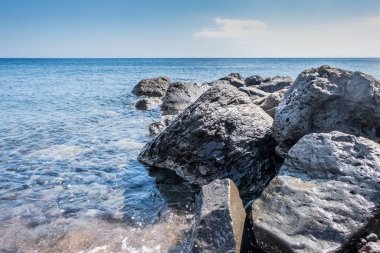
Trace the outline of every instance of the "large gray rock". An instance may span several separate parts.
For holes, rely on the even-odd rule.
[[[163,117],[162,115],[160,121],[150,124],[149,129],[150,135],[153,136],[157,135],[162,132],[165,128],[173,122],[177,116],[175,115],[164,115]]]
[[[280,102],[283,100],[284,94],[285,94],[287,90],[285,89],[278,91],[270,94],[263,98],[258,99],[254,100],[254,103],[258,105],[269,115],[273,118],[275,114],[275,111]]]
[[[143,79],[133,88],[132,93],[135,95],[139,96],[156,97],[162,97],[165,95],[166,91],[168,88],[171,81],[172,80],[168,77],[157,77],[155,78]]]
[[[268,182],[275,174],[278,161],[274,153],[275,143],[271,136],[272,118],[264,112],[261,108],[254,104],[248,96],[240,92],[234,87],[230,85],[217,85],[211,88],[181,114],[177,117],[175,121],[143,148],[138,158],[142,162],[156,167],[174,170],[178,175],[194,184],[202,185],[207,184],[218,178],[231,178],[238,186],[243,196],[251,199],[260,193]]]
[[[253,101],[258,99],[266,97],[270,95],[270,93],[265,92],[259,89],[252,86],[250,87],[240,87],[239,90],[247,94]]]
[[[168,87],[166,94],[163,98],[163,102],[161,106],[161,111],[163,115],[175,115],[180,113],[184,110],[204,93],[209,87],[204,85],[200,86],[196,84],[178,82],[170,83],[169,89]]]
[[[293,84],[276,110],[273,127],[275,140],[280,143],[279,152],[283,154],[303,136],[310,133],[317,132],[329,132],[335,130],[360,136],[364,136],[373,140],[380,139],[380,82],[371,76],[358,72],[352,72],[327,66],[323,66],[319,68],[306,70],[301,73]]]
[[[267,83],[270,82],[271,78],[269,77],[262,77],[258,75],[254,75],[246,78],[245,81],[246,86],[254,86],[259,85],[263,83]]]
[[[241,87],[245,86],[245,84],[244,77],[238,73],[230,73],[228,76],[220,78],[219,80],[224,81],[226,81],[233,86],[238,88]]]
[[[152,109],[157,106],[161,103],[161,99],[157,98],[143,98],[139,100],[138,100],[135,105],[135,108],[141,110],[148,110]]]
[[[240,253],[244,229],[246,214],[239,192],[232,180],[226,179],[221,180],[217,179],[211,183],[202,187],[202,189],[197,199],[195,221],[190,235],[187,239],[185,249],[181,252],[217,252]]]
[[[349,248],[354,249],[355,242],[365,233],[370,233],[379,229],[380,209],[380,145],[368,139],[338,132],[323,133],[306,135],[288,151],[288,156],[278,174],[270,183],[259,198],[253,203],[252,210],[253,228],[256,240],[261,248],[267,252],[275,253],[280,252],[344,252]]]

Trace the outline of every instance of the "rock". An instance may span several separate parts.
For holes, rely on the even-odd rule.
[[[375,233],[371,233],[367,236],[365,237],[367,238],[365,238],[367,242],[374,242],[378,241],[378,237]]]
[[[278,105],[282,100],[286,91],[288,90],[284,89],[279,91],[278,91],[271,94],[263,98],[258,99],[253,102],[258,105],[269,115],[273,118],[275,114],[275,111]]]
[[[233,182],[228,179],[221,180],[217,179],[211,183],[202,187],[202,189],[197,199],[195,221],[186,248],[181,252],[235,252],[239,253],[241,247],[244,229],[246,214],[242,201],[240,198],[238,190]]]
[[[155,122],[150,125],[149,128],[150,135],[153,136],[157,135],[163,131],[170,123],[174,121],[174,119],[178,116],[174,115],[164,115],[166,116],[161,116],[161,118],[159,122]]]
[[[138,100],[135,105],[136,109],[143,110],[147,110],[151,109],[156,106],[160,104],[161,100],[156,98],[143,98],[139,100]]]
[[[305,136],[289,150],[288,155],[278,174],[270,183],[259,198],[253,203],[252,210],[253,230],[258,244],[265,252],[344,252],[349,248],[354,248],[355,243],[363,231],[373,232],[380,227],[378,221],[380,213],[380,145],[368,139],[338,132],[316,133]]]
[[[164,96],[168,88],[171,81],[172,80],[168,77],[157,77],[155,78],[143,79],[133,88],[132,93],[135,95],[139,96],[156,97],[160,97],[160,98]]]
[[[378,242],[370,242],[363,246],[358,252],[359,253],[380,253],[380,241],[376,241]]]
[[[258,75],[252,75],[254,76],[247,77],[245,80],[245,85],[248,86],[254,86],[259,85],[263,83],[267,83],[270,82],[271,78],[269,77],[264,77],[264,78]]]
[[[255,87],[263,91],[271,93],[276,92],[283,89],[287,89],[292,85],[293,81],[294,80],[290,77],[275,76],[268,82],[264,82],[261,84]]]
[[[195,102],[176,118],[174,122],[145,146],[138,157],[140,161],[149,165],[161,168],[174,170],[180,176],[193,184],[204,185],[221,178],[230,178],[238,185],[242,195],[250,199],[259,194],[276,172],[278,160],[274,153],[275,143],[271,136],[272,118],[263,111],[260,107],[256,106],[246,94],[239,92],[234,86],[222,84],[214,86],[207,91]]]
[[[353,72],[325,66],[315,69],[304,70],[298,77],[285,96],[283,100],[277,108],[273,126],[275,140],[280,144],[278,148],[279,153],[283,154],[303,136],[310,133],[329,132],[334,130],[352,134],[358,136],[363,136],[376,141],[380,138],[380,82],[371,76],[358,72]]]
[[[237,88],[245,86],[245,82],[243,77],[238,73],[232,73],[227,76],[219,79],[220,80],[230,82],[228,83],[232,85]]]
[[[163,102],[161,106],[161,111],[163,115],[175,115],[180,113],[184,110],[204,93],[209,87],[207,86],[199,86],[196,84],[185,83],[179,82],[175,82],[170,84],[165,96],[163,98]]]
[[[265,92],[261,90],[251,86],[252,87],[240,87],[239,90],[245,93],[253,100],[254,100],[265,97],[269,96],[269,93]]]

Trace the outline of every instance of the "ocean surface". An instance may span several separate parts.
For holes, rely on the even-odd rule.
[[[136,159],[139,151],[150,138],[148,130],[149,124],[159,119],[160,113],[158,108],[148,111],[140,111],[133,108],[137,99],[130,92],[140,79],[164,75],[172,76],[172,80],[201,83],[217,79],[233,72],[238,72],[245,76],[254,75],[272,76],[287,75],[296,78],[301,71],[307,68],[327,65],[365,72],[380,79],[380,59],[0,59],[0,252],[79,252],[83,253],[120,252],[165,252],[176,249],[185,230],[189,228],[192,215],[194,190],[190,186],[182,185],[174,175],[158,170],[152,170],[139,163]]]

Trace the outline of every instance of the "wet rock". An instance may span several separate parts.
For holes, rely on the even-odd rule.
[[[257,99],[266,97],[270,95],[269,93],[263,91],[252,86],[250,87],[240,87],[239,90],[245,93],[253,100],[257,100]]]
[[[374,242],[378,241],[378,237],[375,233],[371,233],[367,236],[365,237],[367,238],[365,238],[367,242]]]
[[[283,100],[277,108],[273,127],[275,140],[280,143],[278,150],[283,154],[303,136],[310,133],[316,132],[329,132],[335,130],[369,138],[375,140],[380,138],[380,82],[374,78],[361,72],[353,72],[325,66],[315,69],[304,70],[298,77],[285,96]]]
[[[160,98],[164,96],[168,88],[171,81],[170,77],[157,77],[155,78],[143,79],[133,88],[132,93],[135,95],[139,96],[156,97],[160,97]]]
[[[161,100],[156,98],[143,98],[139,100],[138,100],[135,105],[136,109],[143,110],[149,110],[160,104]]]
[[[195,221],[189,239],[188,237],[189,244],[183,252],[235,252],[239,253],[241,247],[244,229],[246,214],[242,201],[240,198],[238,190],[233,182],[228,179],[219,180],[218,179],[207,185],[203,186],[197,200]]]
[[[180,176],[191,183],[201,185],[207,184],[218,178],[231,178],[238,186],[242,195],[251,198],[260,193],[270,179],[274,176],[278,163],[274,150],[275,143],[271,136],[272,118],[256,105],[251,100],[246,94],[239,92],[234,86],[222,84],[211,88],[181,114],[177,117],[175,121],[143,148],[138,158],[143,163],[161,168],[174,170]]]
[[[166,116],[161,116],[161,118],[159,122],[155,122],[150,125],[149,128],[150,135],[153,136],[157,135],[165,129],[170,123],[174,121],[174,119],[178,116],[174,115],[164,115]]]
[[[288,90],[285,89],[272,93],[266,97],[255,100],[254,103],[258,105],[269,115],[273,118],[275,114],[275,111],[277,107],[282,100],[286,91]]]
[[[288,155],[278,174],[270,183],[259,198],[253,203],[252,210],[253,228],[256,240],[261,248],[267,252],[344,252],[348,248],[352,250],[362,231],[372,232],[379,228],[377,222],[373,222],[380,216],[380,180],[380,145],[368,139],[338,132],[312,134],[305,136],[289,150]]]
[[[196,84],[185,83],[179,82],[175,82],[170,84],[165,96],[163,98],[163,102],[161,106],[161,111],[163,115],[175,115],[180,113],[184,110],[204,93],[209,87],[204,85],[200,86]]]
[[[238,73],[232,73],[227,76],[219,79],[220,80],[230,82],[228,83],[232,85],[237,88],[245,86],[244,78]]]

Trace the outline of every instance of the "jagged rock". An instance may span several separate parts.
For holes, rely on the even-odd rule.
[[[196,84],[185,83],[179,82],[175,82],[170,84],[165,96],[163,98],[163,102],[161,106],[161,111],[163,115],[175,115],[180,113],[184,110],[204,93],[209,87],[204,85],[200,86]]]
[[[368,139],[338,132],[316,133],[305,136],[289,150],[288,155],[277,176],[273,178],[269,185],[258,199],[253,203],[252,210],[253,230],[258,244],[264,251],[273,253],[280,252],[344,252],[348,249],[353,249],[356,242],[364,231],[370,233],[379,228],[380,208],[380,145]]]
[[[277,108],[273,124],[274,136],[279,144],[278,153],[284,155],[288,149],[298,141],[304,135],[315,132],[329,132],[335,130],[369,138],[369,139],[376,140],[380,138],[380,82],[374,78],[361,72],[353,72],[325,66],[315,69],[304,70],[298,77],[285,96],[283,100]]]
[[[275,76],[268,82],[264,82],[261,84],[255,87],[266,92],[272,93],[283,89],[287,89],[292,85],[293,81],[294,80],[290,77]]]
[[[187,244],[182,252],[191,252],[195,253],[200,252],[240,252],[242,242],[246,213],[238,191],[233,181],[226,179],[221,180],[217,179],[211,183],[202,187],[202,189],[197,199],[195,221],[190,236],[187,240]]]
[[[139,100],[138,100],[135,105],[136,109],[143,110],[147,110],[151,109],[156,106],[160,104],[161,100],[156,98],[143,98]]]
[[[266,97],[270,95],[269,93],[263,91],[252,86],[250,87],[240,87],[239,90],[245,93],[253,100],[257,100],[257,99]]]
[[[181,114],[177,117],[175,121],[143,148],[138,158],[142,162],[156,167],[174,170],[179,176],[192,183],[200,185],[207,184],[218,178],[230,178],[238,185],[242,195],[251,199],[260,193],[276,172],[278,161],[274,153],[275,144],[271,136],[272,118],[256,105],[251,100],[246,94],[239,92],[234,86],[222,84],[211,88]]]
[[[370,242],[364,245],[358,252],[359,253],[380,253],[380,241],[376,241],[378,242]]]
[[[270,82],[271,78],[269,77],[262,77],[258,75],[252,75],[254,76],[247,77],[245,80],[245,85],[248,86],[254,86],[259,85],[263,83],[267,83]]]
[[[174,121],[174,119],[178,116],[174,115],[164,115],[166,116],[161,116],[161,118],[159,122],[155,122],[150,125],[149,128],[150,135],[153,136],[157,135],[163,131],[170,123]]]
[[[273,118],[274,117],[276,108],[278,105],[282,100],[286,91],[288,90],[285,89],[272,93],[266,97],[255,100],[254,103],[258,105],[269,115]]]
[[[164,96],[168,88],[171,81],[170,77],[157,77],[155,78],[143,79],[133,88],[132,93],[138,96],[156,97],[160,97],[160,98]]]
[[[245,86],[245,82],[243,76],[242,76],[238,73],[232,73],[227,76],[219,79],[220,80],[230,82],[228,83],[232,85],[237,88]]]

